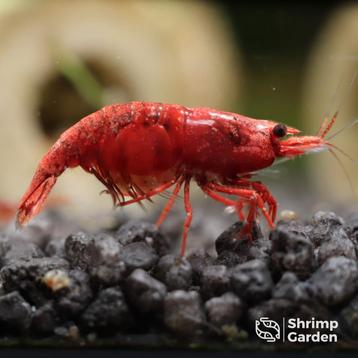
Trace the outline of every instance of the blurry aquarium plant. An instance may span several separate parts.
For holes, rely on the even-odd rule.
[[[91,70],[84,62],[81,58],[77,56],[72,53],[67,53],[57,57],[61,58],[57,62],[59,71],[64,77],[68,79],[81,96],[88,104],[96,107],[97,108],[102,106],[104,102],[103,98],[104,88],[99,82],[95,75]]]
[[[42,98],[39,109],[39,118],[43,131],[48,137],[53,139],[58,137],[63,131],[85,116],[99,109],[111,101],[112,97],[122,98],[123,96],[119,95],[120,86],[126,87],[125,92],[130,92],[127,85],[117,79],[111,78],[111,74],[97,61],[87,61],[73,53],[58,50],[55,54],[55,61],[57,69],[54,75],[44,86],[42,92]]]

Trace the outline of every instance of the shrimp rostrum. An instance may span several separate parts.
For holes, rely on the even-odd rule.
[[[181,254],[185,254],[186,242],[192,217],[192,208],[190,202],[190,181],[195,180],[204,193],[213,199],[233,208],[241,220],[246,220],[241,233],[250,236],[253,224],[259,214],[263,215],[269,226],[273,228],[277,210],[277,202],[263,183],[252,180],[253,174],[261,169],[271,166],[277,158],[297,156],[314,149],[332,149],[330,144],[324,139],[334,121],[335,117],[323,124],[316,136],[298,136],[299,130],[268,120],[259,120],[233,113],[220,111],[208,108],[189,108],[177,105],[143,102],[132,102],[127,104],[119,104],[107,106],[81,120],[64,132],[39,163],[29,187],[19,203],[17,215],[17,224],[21,226],[40,212],[46,199],[57,179],[66,169],[79,166],[102,182],[116,205],[123,206],[134,203],[139,203],[173,187],[172,193],[157,222],[158,226],[162,223],[172,206],[182,186],[184,187],[184,203],[186,214],[184,225]]]

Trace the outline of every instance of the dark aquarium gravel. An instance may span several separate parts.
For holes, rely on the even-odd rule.
[[[209,346],[213,344],[229,345],[242,344],[255,345],[261,342],[255,332],[256,321],[265,316],[282,323],[283,317],[323,320],[336,320],[339,324],[338,334],[341,342],[358,342],[358,216],[345,221],[332,212],[317,212],[310,221],[279,221],[276,229],[265,235],[256,225],[253,230],[253,240],[240,236],[241,222],[235,223],[220,235],[215,242],[216,254],[209,255],[204,249],[193,251],[185,258],[179,257],[171,247],[176,239],[162,234],[154,225],[143,222],[131,222],[93,234],[81,230],[63,238],[36,228],[36,223],[22,234],[0,234],[0,345],[7,346],[18,342],[32,344],[60,344],[97,346],[106,345],[142,346]]]

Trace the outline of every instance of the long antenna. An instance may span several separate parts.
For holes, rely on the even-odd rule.
[[[326,127],[325,127],[322,132],[320,128],[320,132],[319,137],[321,137],[323,139],[330,130],[335,122],[337,118],[338,114],[338,110],[333,116],[327,123]],[[326,118],[323,124],[325,124],[327,118]]]
[[[348,159],[354,163],[356,163],[358,162],[354,159],[348,154],[343,150],[337,146],[331,143],[327,143],[328,146],[335,149],[343,155]]]
[[[324,118],[324,119],[316,135],[322,138],[328,133],[335,121],[338,114],[338,113],[351,92],[354,84],[356,80],[358,73],[358,68],[356,68],[352,78],[346,89],[346,90],[345,94],[343,89],[340,101],[337,106],[337,109],[331,120],[328,120],[329,116],[326,111]],[[343,81],[343,76],[341,76],[339,83],[333,95],[332,96],[331,103],[331,107],[332,107],[338,96],[338,89],[340,88]]]
[[[330,117],[330,113],[331,113],[333,109],[338,97],[338,93],[341,93],[340,88],[342,87],[343,83],[343,77],[342,73],[340,74],[338,83],[335,89],[331,95],[330,98],[328,105],[328,110],[324,111],[322,123],[317,131],[316,136],[320,136],[321,132],[322,132],[323,128],[325,128],[328,121]]]
[[[348,182],[352,192],[355,197],[356,195],[355,190],[353,184],[349,175],[345,167],[340,159],[334,151],[330,148],[329,147],[329,151],[334,157],[340,166],[343,171],[344,174]]]
[[[334,138],[342,132],[346,130],[351,128],[357,124],[358,124],[358,119],[356,119],[350,123],[347,124],[343,127],[334,133],[330,135],[327,139],[327,141],[328,141]]]

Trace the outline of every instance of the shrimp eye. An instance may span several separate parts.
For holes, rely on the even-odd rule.
[[[283,124],[277,124],[273,129],[273,133],[276,137],[280,138],[285,136],[287,133],[287,127]]]

